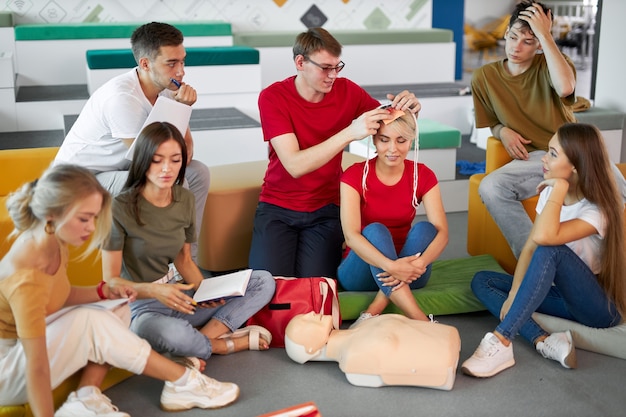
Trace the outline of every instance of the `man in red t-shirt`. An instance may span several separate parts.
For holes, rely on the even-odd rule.
[[[261,92],[258,102],[264,139],[269,142],[269,161],[254,221],[254,229],[249,261],[249,268],[269,270],[273,275],[302,277],[313,276],[336,277],[336,271],[341,259],[341,248],[343,241],[338,209],[342,151],[351,141],[363,139],[377,130],[379,121],[391,118],[388,111],[378,108],[380,103],[355,83],[337,76],[345,65],[340,59],[342,46],[332,35],[322,28],[313,28],[297,36],[293,49],[293,54],[297,75],[272,84]],[[388,95],[394,108],[416,113],[422,108],[414,94],[404,91],[396,95]]]

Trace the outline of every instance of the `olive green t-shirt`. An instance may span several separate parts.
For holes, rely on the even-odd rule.
[[[139,225],[130,210],[129,195],[128,191],[121,193],[113,201],[113,225],[109,239],[104,246],[104,250],[123,251],[122,277],[137,282],[152,282],[164,276],[168,272],[169,264],[173,262],[185,243],[192,243],[196,241],[194,195],[182,186],[176,185],[173,189],[173,202],[166,207],[156,207],[140,196],[138,203],[140,217],[144,225]]]
[[[476,128],[491,127],[501,124],[514,130],[532,143],[526,146],[528,151],[541,150],[547,150],[549,141],[560,126],[568,122],[575,122],[576,120],[571,108],[575,101],[575,92],[562,99],[553,88],[544,54],[536,54],[530,68],[523,73],[515,76],[511,75],[505,68],[504,64],[506,59],[487,64],[474,71],[471,82],[476,124]],[[568,63],[575,72],[574,66],[571,60],[564,55]]]

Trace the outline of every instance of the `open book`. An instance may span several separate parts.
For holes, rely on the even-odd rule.
[[[79,307],[100,309],[107,310],[114,310],[118,307],[129,302],[128,298],[121,298],[119,299],[108,299],[86,304],[79,304],[65,307],[51,314],[46,317],[46,324],[50,324],[58,318],[70,311]]]
[[[251,275],[252,269],[243,270],[223,275],[204,279],[195,293],[193,299],[198,303],[207,301],[223,299],[245,295],[248,283]]]

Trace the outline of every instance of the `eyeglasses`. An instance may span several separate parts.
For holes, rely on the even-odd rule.
[[[339,62],[337,66],[333,67],[323,66],[321,64],[317,63],[309,58],[308,57],[304,57],[305,59],[319,68],[326,74],[330,74],[333,70],[337,73],[338,73],[345,67],[345,63],[342,61]]]

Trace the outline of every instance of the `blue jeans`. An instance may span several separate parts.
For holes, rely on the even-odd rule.
[[[484,204],[510,246],[514,256],[518,258],[532,228],[532,222],[520,201],[537,195],[537,186],[543,179],[543,174],[541,158],[545,155],[546,151],[534,151],[529,153],[529,160],[513,160],[484,177],[479,186],[479,193]]]
[[[202,225],[202,221],[210,183],[210,172],[208,167],[203,163],[193,159],[186,168],[185,179],[183,186],[188,189],[194,194],[195,200],[195,216],[196,242],[191,244],[191,252],[192,258],[196,263],[197,259],[198,241]],[[95,174],[98,180],[114,197],[121,192],[126,182],[128,175],[128,171],[108,171]]]
[[[237,329],[271,300],[275,289],[275,281],[272,275],[266,271],[254,270],[252,274],[244,297],[230,298],[224,305],[214,308],[197,308],[193,315],[185,314],[171,309],[155,299],[144,299],[135,301],[131,305],[131,322],[130,329],[139,336],[148,341],[155,351],[163,353],[167,352],[175,356],[192,356],[204,359],[209,358],[212,352],[212,348],[210,340],[196,328],[202,327],[211,319],[215,319],[224,324],[232,331]],[[188,290],[186,295],[193,296],[193,290]],[[167,284],[152,284],[156,285],[169,285]]]
[[[484,177],[479,186],[479,193],[484,204],[510,246],[514,256],[518,258],[528,238],[532,226],[532,222],[522,205],[521,201],[537,195],[537,186],[543,179],[543,166],[541,159],[547,152],[538,150],[529,153],[529,160],[513,160]],[[626,204],[626,181],[615,164],[611,164],[617,184],[618,189]]]
[[[412,226],[407,236],[405,245],[397,255],[390,231],[382,223],[373,223],[366,226],[362,231],[362,235],[387,258],[394,260],[399,258],[413,255],[424,252],[437,234],[437,230],[430,222],[419,222]],[[359,257],[354,251],[350,251],[338,269],[338,281],[343,289],[349,291],[370,291],[381,290],[388,298],[391,294],[393,287],[383,286],[376,276],[384,270],[368,264]],[[433,267],[429,264],[424,274],[408,286],[412,289],[424,288],[428,281]]]
[[[607,296],[589,267],[566,245],[558,246],[540,246],[536,249],[520,287],[508,313],[496,328],[499,333],[511,341],[518,333],[533,344],[540,336],[549,335],[530,317],[535,311],[574,321],[590,327],[603,328],[615,326],[621,322],[621,317],[614,304]],[[474,277],[471,284],[472,291],[494,316],[499,317],[502,306],[512,287],[513,275],[489,271],[480,271]]]
[[[292,277],[309,277],[322,276],[336,278],[337,268],[341,260],[341,249],[343,242],[343,235],[339,218],[339,207],[334,204],[327,205],[313,212],[300,212],[261,202],[257,207],[255,215],[253,235],[249,257],[249,264],[250,268],[270,271],[274,275]]]

